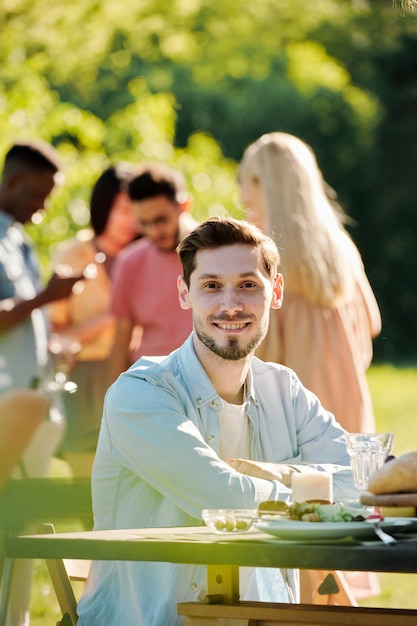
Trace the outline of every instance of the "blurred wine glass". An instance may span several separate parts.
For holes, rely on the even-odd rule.
[[[53,372],[51,377],[47,380],[43,382],[43,386],[48,392],[63,391],[70,393],[76,393],[78,384],[68,379],[68,377],[75,363],[76,356],[81,349],[81,344],[76,340],[68,336],[57,333],[52,333],[49,338],[48,345],[48,349],[53,358]]]
[[[67,378],[75,364],[76,356],[80,351],[82,346],[79,341],[68,335],[55,332],[50,335],[48,343],[48,350],[52,357],[53,364],[52,372],[45,372],[42,380],[40,384],[46,392],[64,391],[69,393],[73,393],[77,391],[77,384]],[[102,264],[106,262],[106,255],[99,251],[94,258],[94,262],[88,263],[82,274],[82,278],[74,284],[73,289],[74,295],[83,291],[85,280],[93,280],[97,278],[98,272],[98,265]],[[72,266],[61,264],[55,268],[55,272],[61,276],[73,276],[74,272]]]

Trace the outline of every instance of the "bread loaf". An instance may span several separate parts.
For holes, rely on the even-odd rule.
[[[368,491],[377,494],[392,494],[402,492],[417,492],[417,451],[412,451],[387,462],[370,477],[368,484]]]

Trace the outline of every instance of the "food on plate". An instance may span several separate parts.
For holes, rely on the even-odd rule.
[[[416,517],[416,508],[414,507],[381,506],[381,512],[384,517]]]
[[[264,501],[260,503],[258,507],[258,511],[259,515],[268,514],[284,514],[286,517],[289,511],[289,506],[286,502],[278,500],[275,501],[270,500]]]
[[[367,489],[372,493],[377,494],[391,494],[403,492],[417,492],[417,451],[413,451],[404,454],[384,464],[380,469],[376,470],[369,480]]]
[[[300,521],[317,522],[340,522],[363,521],[366,519],[368,513],[366,507],[355,504],[344,503],[334,504],[324,504],[320,501],[309,501],[298,503],[289,504],[279,501],[265,501],[259,505],[258,512],[262,518],[277,519],[281,518]]]
[[[289,515],[290,511],[290,506],[295,507],[295,504],[291,505],[283,501],[277,500],[279,501],[265,501],[260,503],[258,507],[258,512],[260,516],[270,514],[283,515],[287,517],[292,517]],[[332,503],[327,500],[318,499],[316,500],[308,500],[300,504],[312,504],[331,505]]]
[[[301,521],[320,522],[339,522],[362,521],[366,518],[366,514],[364,515],[356,510],[351,509],[347,507],[342,503],[338,504],[323,504],[316,502],[305,502],[301,503],[295,503],[290,507],[289,518]]]
[[[360,501],[363,505],[370,506],[379,507],[386,517],[416,517],[417,497],[417,492],[411,493],[406,493],[400,492],[396,493],[382,494],[377,494],[369,492],[362,492],[360,495]]]

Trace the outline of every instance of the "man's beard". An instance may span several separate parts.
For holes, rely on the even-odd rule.
[[[198,320],[194,318],[194,329],[197,336],[204,345],[211,351],[218,356],[226,360],[237,361],[243,359],[251,353],[258,347],[265,337],[267,332],[268,324],[260,327],[257,334],[250,340],[248,344],[240,346],[238,338],[232,336],[224,346],[218,345],[215,340],[204,331],[202,325]],[[231,322],[238,320],[220,320]]]

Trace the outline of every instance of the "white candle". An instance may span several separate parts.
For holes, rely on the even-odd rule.
[[[292,473],[292,502],[303,502],[309,500],[325,500],[333,503],[333,490],[332,475],[328,473],[316,473],[312,474],[296,473]]]

